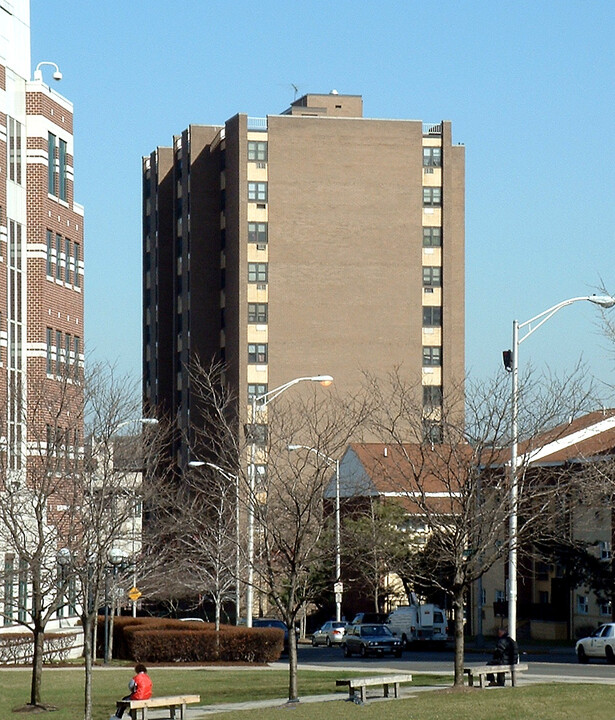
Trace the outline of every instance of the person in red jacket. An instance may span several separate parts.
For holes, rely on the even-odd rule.
[[[151,680],[147,673],[145,665],[138,663],[135,667],[135,676],[130,680],[129,685],[130,694],[122,699],[123,701],[132,700],[144,700],[152,697],[152,693],[153,685]],[[120,701],[117,708],[116,713],[110,720],[120,720],[128,705]]]

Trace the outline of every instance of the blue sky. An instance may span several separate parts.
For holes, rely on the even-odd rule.
[[[436,3],[375,1],[187,0],[178,4],[160,0],[108,0],[101,4],[74,0],[31,0],[32,61],[51,60],[59,64],[65,77],[57,89],[75,103],[75,151],[76,199],[86,207],[86,343],[93,356],[117,361],[121,369],[139,376],[141,351],[140,160],[158,145],[166,145],[190,123],[219,124],[240,111],[257,117],[280,112],[294,99],[293,83],[303,92],[362,93],[366,117],[453,120],[453,140],[466,145],[466,366],[472,377],[490,377],[501,369],[501,350],[510,347],[512,318],[523,321],[566,298],[593,293],[601,281],[615,294],[613,263],[615,232],[615,148],[611,129],[615,112],[613,88],[615,5],[611,0],[553,0],[511,2],[440,0]],[[522,362],[567,372],[581,356],[600,381],[615,383],[614,352],[600,330],[599,313],[590,303],[579,303],[563,310],[522,346]]]

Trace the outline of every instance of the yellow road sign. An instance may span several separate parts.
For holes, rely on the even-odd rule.
[[[128,596],[131,601],[136,602],[142,595],[141,591],[136,587],[134,586],[128,591]]]

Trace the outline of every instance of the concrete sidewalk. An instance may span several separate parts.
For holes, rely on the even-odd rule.
[[[190,720],[199,720],[213,714],[245,710],[257,710],[265,708],[291,708],[296,705],[288,703],[286,699],[276,698],[278,699],[259,700],[236,703],[231,703],[193,707],[187,707],[186,718]],[[299,705],[321,702],[350,702],[347,691],[335,693],[300,697]],[[441,689],[449,686],[429,686],[427,687],[400,687],[400,698],[411,698],[419,692]],[[386,702],[396,699],[392,697],[387,698],[381,696],[368,696],[367,702],[371,703],[378,702]],[[156,715],[152,709],[149,716],[154,720],[167,716],[163,715]]]

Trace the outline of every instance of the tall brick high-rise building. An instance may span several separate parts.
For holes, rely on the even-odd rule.
[[[194,352],[206,363],[214,356],[227,363],[227,377],[240,399],[240,417],[247,418],[251,398],[301,375],[332,374],[338,392],[356,392],[363,379],[362,370],[383,377],[397,366],[422,384],[424,432],[436,442],[440,436],[439,409],[447,390],[464,382],[464,147],[452,143],[451,122],[425,124],[416,120],[364,119],[362,97],[334,93],[301,96],[284,113],[256,119],[239,113],[221,126],[191,126],[173,139],[173,147],[160,147],[143,160],[144,321],[144,394],[147,404],[176,413],[185,429],[190,423],[191,389],[186,368]]]
[[[83,287],[84,218],[82,207],[75,202],[73,191],[73,104],[49,86],[42,78],[57,80],[62,77],[55,63],[38,63],[32,74],[30,55],[30,0],[0,0],[0,465],[2,472],[0,491],[30,493],[36,466],[41,467],[41,457],[52,452],[66,465],[83,453],[83,439],[80,383],[74,380],[82,375],[84,326]],[[0,546],[0,562],[3,568],[2,625],[12,625],[18,610],[25,613],[25,599],[16,596],[27,591],[28,571],[26,560]],[[50,498],[44,509],[44,522],[52,526],[57,507]]]

